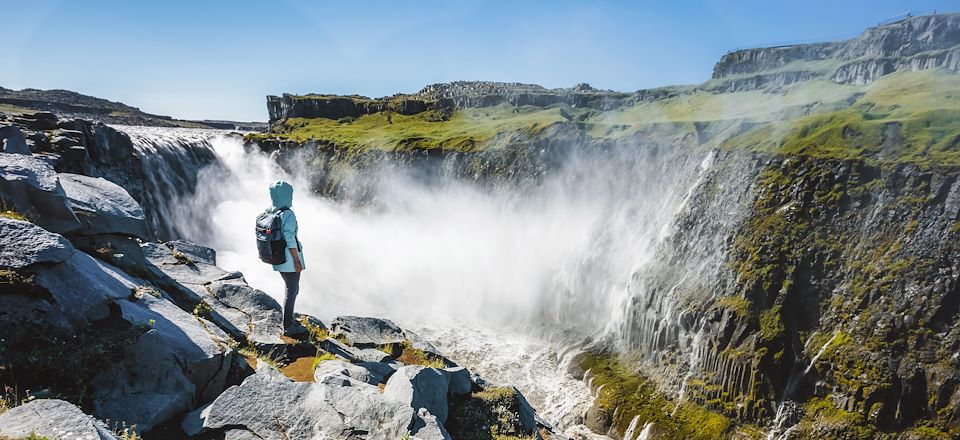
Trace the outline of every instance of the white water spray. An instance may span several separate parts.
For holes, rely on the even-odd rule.
[[[295,186],[293,209],[298,217],[305,264],[297,310],[327,319],[343,313],[387,317],[434,335],[435,341],[457,341],[444,347],[475,369],[488,364],[490,380],[511,380],[532,397],[550,418],[576,431],[591,395],[586,388],[575,388],[547,342],[534,337],[510,343],[499,332],[468,332],[468,324],[481,329],[517,329],[527,324],[554,323],[589,334],[619,328],[627,307],[633,275],[653,258],[656,245],[668,233],[673,217],[688,198],[695,177],[704,170],[697,158],[662,157],[639,146],[624,147],[606,157],[574,158],[540,185],[520,188],[483,187],[453,178],[427,184],[408,173],[382,170],[376,177],[376,203],[360,206],[315,196],[309,192],[310,170],[291,173],[280,168],[267,154],[245,148],[241,139],[214,132],[170,129],[159,135],[149,130],[126,128],[148,143],[151,136],[204,136],[218,163],[201,171],[194,191],[178,199],[168,210],[173,226],[187,239],[216,248],[220,267],[242,271],[249,283],[280,300],[283,286],[279,276],[257,259],[252,232],[253,218],[269,206],[268,184],[283,178]],[[525,357],[518,363],[518,345],[537,353],[533,347],[540,346],[544,356]],[[519,372],[539,372],[524,378]],[[498,372],[491,365],[508,365]],[[582,395],[568,390],[583,389]]]

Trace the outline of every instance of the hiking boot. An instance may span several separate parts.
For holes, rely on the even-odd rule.
[[[308,332],[307,328],[298,322],[294,322],[291,326],[285,327],[283,331],[283,335],[289,337],[294,337],[303,335]]]

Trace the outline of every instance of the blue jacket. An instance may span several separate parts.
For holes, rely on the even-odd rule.
[[[296,215],[292,210],[286,209],[280,213],[283,234],[287,244],[287,248],[285,252],[286,259],[285,263],[278,265],[273,265],[274,270],[280,272],[295,272],[294,263],[289,248],[296,247],[300,248],[299,256],[302,267],[306,268],[301,245],[297,238],[298,226]],[[293,187],[288,183],[284,181],[277,181],[271,185],[269,189],[272,203],[270,210],[276,211],[282,208],[290,208],[292,205]]]

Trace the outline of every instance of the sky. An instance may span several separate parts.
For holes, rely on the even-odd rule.
[[[265,95],[310,92],[378,96],[415,92],[429,84],[459,80],[483,80],[534,83],[549,87],[568,87],[584,81],[598,88],[628,91],[674,84],[698,83],[707,80],[717,59],[729,50],[784,42],[833,40],[850,37],[884,19],[906,12],[960,12],[958,1],[892,0],[852,1],[807,0],[803,2],[682,0],[664,1],[411,1],[150,1],[106,1],[0,0],[5,19],[0,30],[0,86],[14,88],[66,89],[132,105],[146,112],[190,119],[267,120]]]

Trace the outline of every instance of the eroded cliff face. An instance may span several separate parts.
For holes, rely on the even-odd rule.
[[[960,391],[957,386],[960,306],[960,249],[955,245],[960,231],[960,170],[953,168],[921,168],[911,164],[748,155],[720,154],[712,171],[701,181],[677,221],[675,232],[662,244],[657,263],[638,272],[636,288],[619,340],[622,352],[637,353],[643,374],[654,379],[679,402],[690,401],[744,422],[763,426],[775,421],[775,434],[790,430],[801,438],[838,438],[845,433],[858,433],[855,438],[894,438],[911,433],[955,435],[960,427]]]
[[[954,71],[960,71],[958,56],[960,41],[960,14],[944,14],[908,18],[891,24],[869,28],[856,38],[832,43],[822,43],[742,50],[725,54],[714,68],[713,79],[725,84],[729,78],[758,75],[764,72],[775,71],[788,77],[805,76],[804,80],[825,77],[842,84],[866,85],[880,77],[894,72],[926,70],[941,67]]]

